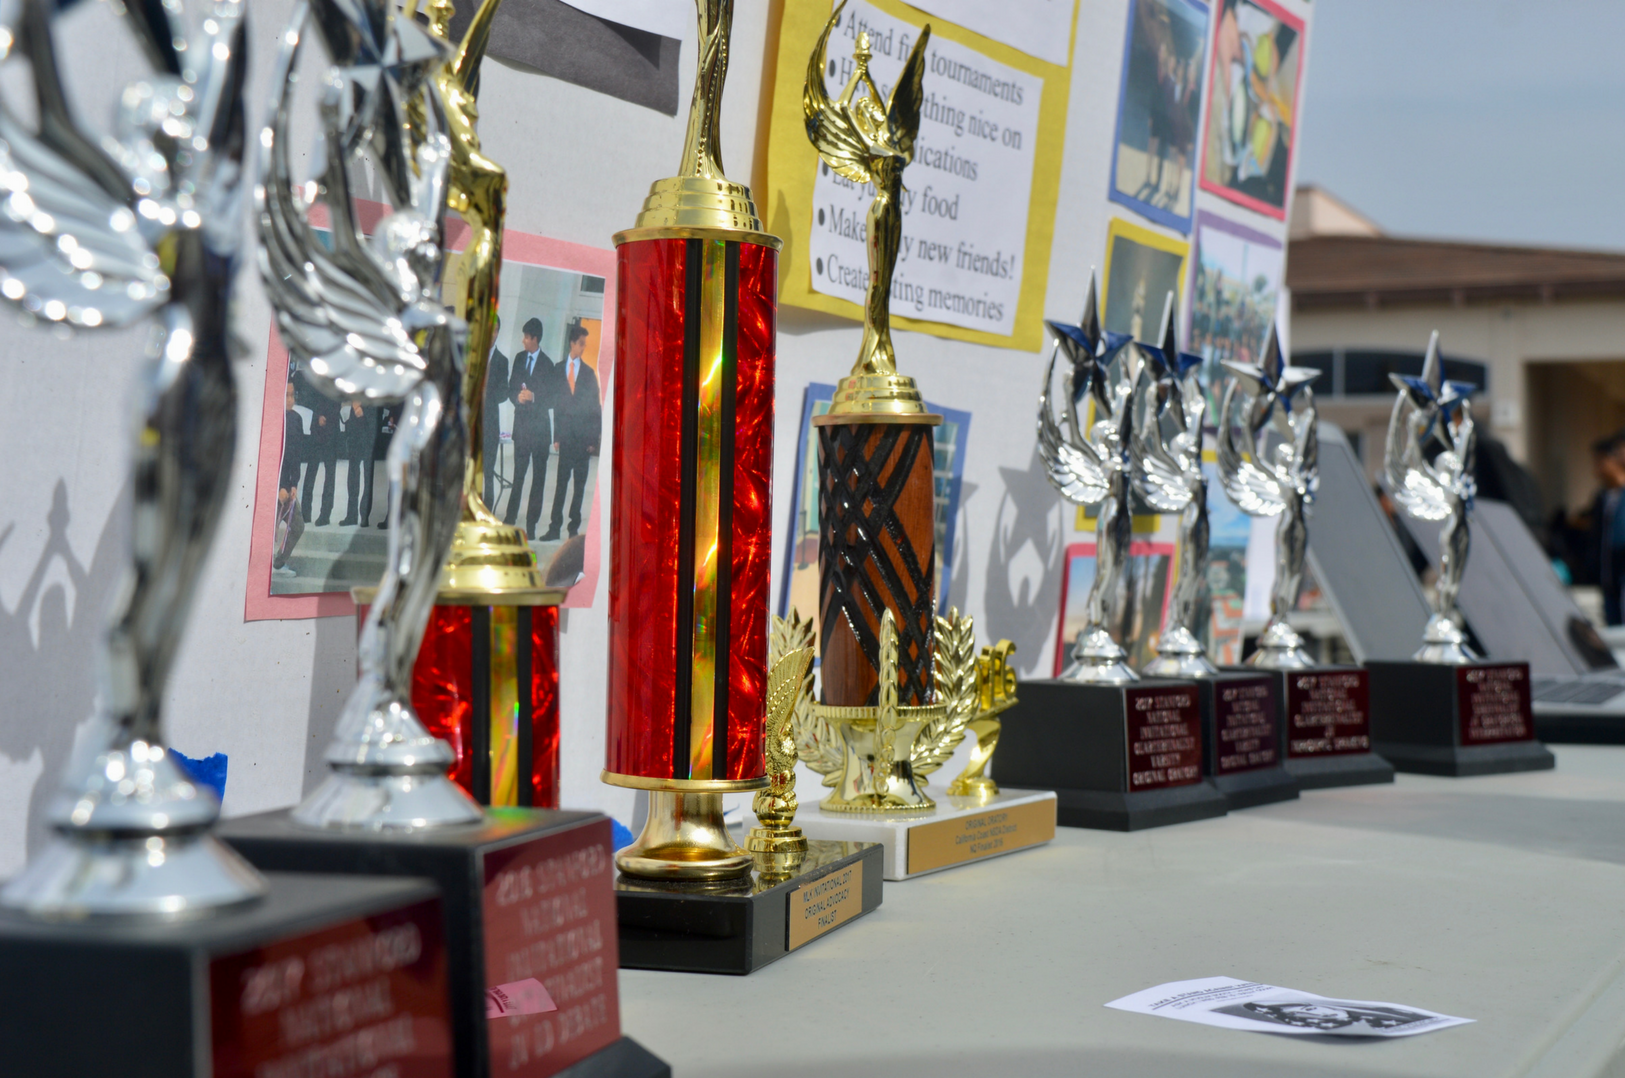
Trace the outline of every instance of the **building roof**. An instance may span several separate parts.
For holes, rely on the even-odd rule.
[[[1463,305],[1469,302],[1517,300],[1549,303],[1562,299],[1604,296],[1625,297],[1625,253],[1457,242],[1395,237],[1380,233],[1370,222],[1322,191],[1301,187],[1295,196],[1312,204],[1301,217],[1295,203],[1285,276],[1296,309],[1339,306],[1425,303]],[[1357,232],[1351,218],[1369,225],[1372,231]]]
[[[1375,236],[1383,235],[1381,228],[1361,213],[1324,189],[1313,185],[1302,185],[1296,189],[1291,206],[1289,225],[1289,236],[1291,240],[1327,235],[1352,235]]]

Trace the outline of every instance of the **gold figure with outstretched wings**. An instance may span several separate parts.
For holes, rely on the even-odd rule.
[[[824,86],[828,36],[839,23],[845,6],[845,0],[834,11],[810,58],[803,101],[807,135],[823,160],[836,173],[858,184],[872,183],[877,191],[867,216],[869,270],[864,337],[852,376],[881,376],[897,374],[889,323],[889,299],[902,231],[902,173],[912,159],[923,100],[925,48],[930,38],[930,25],[924,26],[888,102],[867,69],[871,54],[868,32],[859,32],[854,53],[855,71],[839,98],[831,100]]]

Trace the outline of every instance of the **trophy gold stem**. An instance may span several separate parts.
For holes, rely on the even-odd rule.
[[[738,878],[751,872],[753,857],[734,842],[724,820],[722,793],[652,790],[648,792],[649,804],[648,818],[637,840],[614,855],[618,869],[628,876],[664,880],[711,881]]]
[[[468,407],[468,449],[464,475],[461,517],[448,554],[437,599],[443,603],[499,602],[548,590],[523,530],[499,520],[483,500],[483,484],[486,423],[496,423],[499,417],[485,415],[485,388],[491,352],[495,346],[508,180],[504,169],[482,153],[477,127],[478,111],[473,90],[489,39],[490,25],[503,0],[482,0],[458,50],[434,76],[445,107],[447,133],[452,147],[447,179],[447,208],[458,213],[470,229],[469,241],[459,263],[454,294],[457,313],[469,323],[463,397]],[[447,34],[453,5],[442,0],[429,6],[430,30],[443,37]]]

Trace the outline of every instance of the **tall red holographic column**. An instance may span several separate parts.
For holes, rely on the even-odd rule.
[[[722,794],[767,786],[763,739],[766,692],[777,254],[781,241],[763,232],[748,188],[725,180],[717,144],[717,116],[726,64],[731,0],[700,0],[700,64],[680,176],[655,182],[633,229],[616,234],[618,293],[609,609],[608,734],[605,782],[649,791],[651,811],[642,836],[616,856],[623,873],[652,878],[720,879],[746,874],[752,859],[730,839],[722,820]]]

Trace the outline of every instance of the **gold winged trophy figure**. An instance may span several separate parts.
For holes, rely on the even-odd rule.
[[[947,763],[971,729],[977,732],[978,750],[949,793],[980,804],[999,795],[985,770],[998,734],[998,714],[1015,703],[1008,640],[977,655],[972,619],[951,608],[946,617],[935,616],[935,542],[931,428],[942,418],[928,413],[913,379],[897,372],[889,315],[891,283],[901,241],[903,173],[915,153],[931,29],[923,27],[888,100],[870,72],[871,44],[866,30],[855,34],[855,71],[838,97],[831,98],[824,84],[828,38],[843,20],[844,1],[827,21],[808,62],[803,101],[806,132],[821,159],[837,174],[875,190],[867,218],[868,283],[862,340],[856,364],[836,388],[829,413],[813,421],[819,432],[821,703],[804,696],[793,721],[797,755],[833,789],[820,805],[823,813],[844,814],[808,824],[829,837],[860,837],[861,815],[923,817],[938,810],[924,790],[927,776]],[[901,879],[902,872],[893,829],[876,827],[887,847],[887,877]]]
[[[482,0],[455,51],[431,78],[439,91],[450,148],[447,181],[447,208],[458,214],[470,229],[468,243],[451,274],[447,296],[455,302],[457,314],[468,323],[467,357],[462,396],[468,405],[468,442],[462,515],[445,568],[437,598],[441,604],[490,603],[540,593],[554,603],[562,596],[558,589],[547,589],[522,530],[499,520],[485,503],[482,487],[486,424],[498,423],[498,416],[484,414],[484,388],[495,340],[508,180],[505,169],[483,153],[478,128],[478,112],[475,92],[493,21],[504,0]],[[424,6],[430,32],[448,41],[455,7],[451,0],[431,0]],[[419,0],[407,0],[404,15],[415,16]]]

